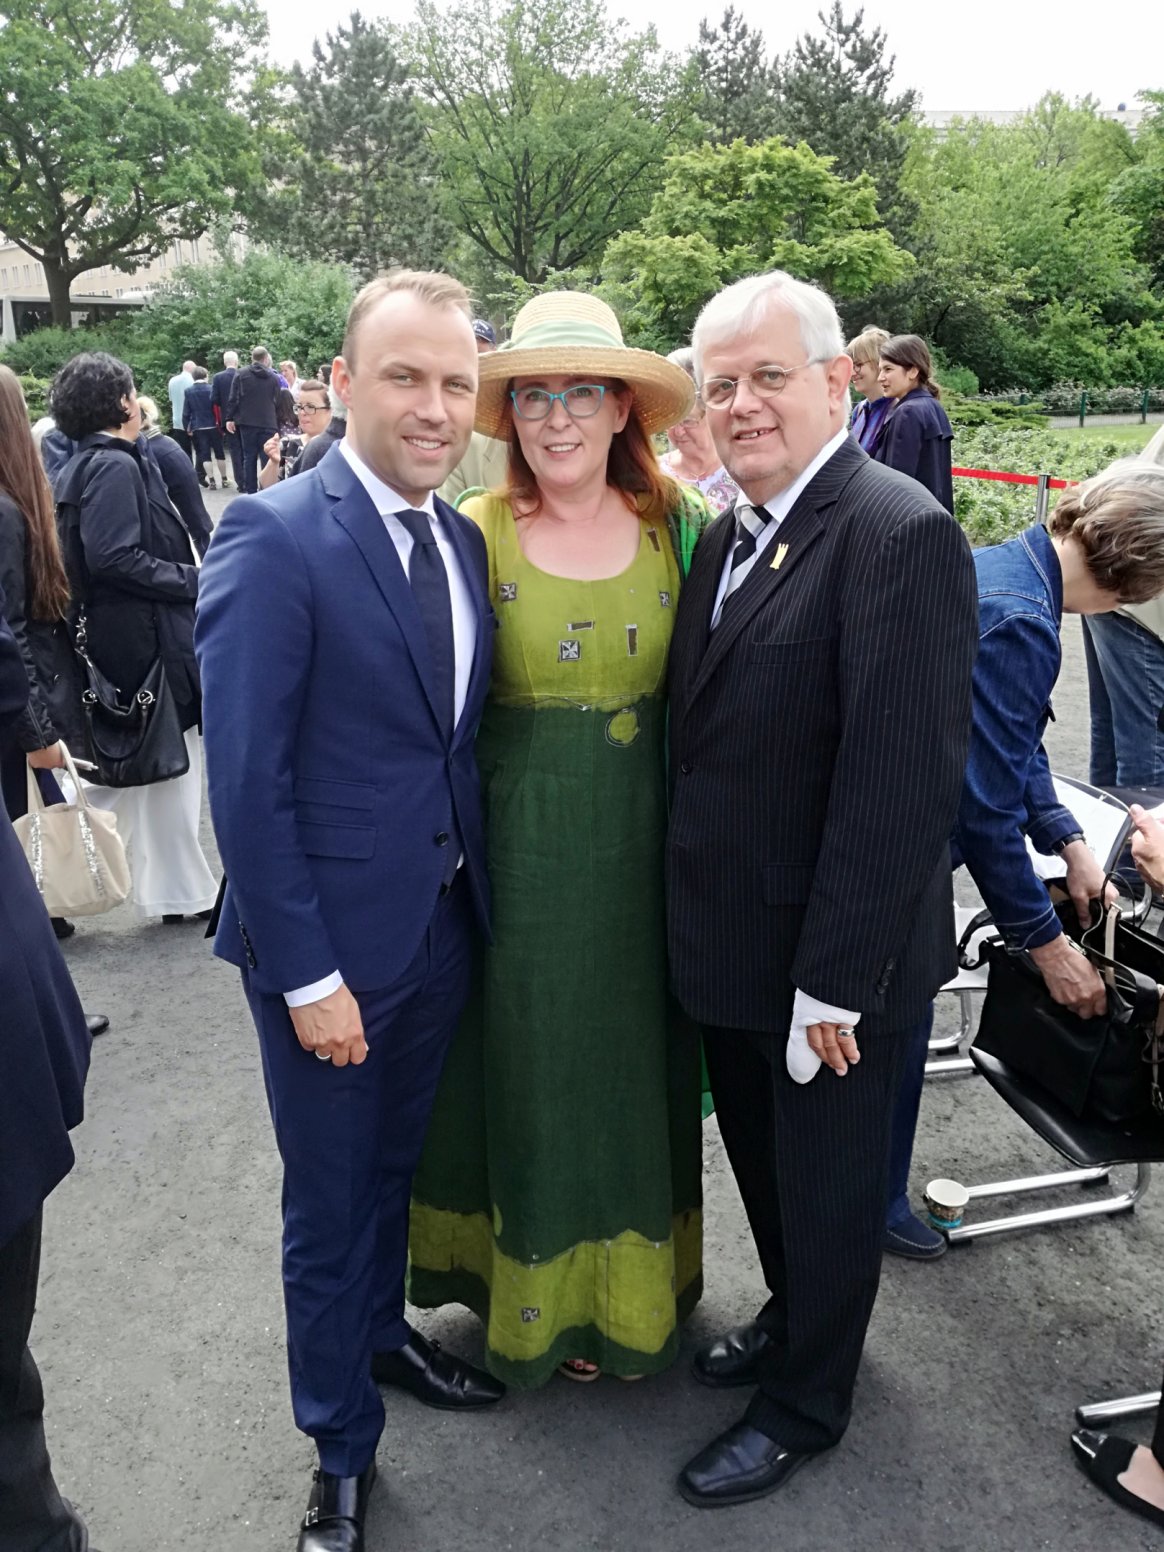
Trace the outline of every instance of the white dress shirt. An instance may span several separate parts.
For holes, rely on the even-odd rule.
[[[453,624],[455,669],[454,727],[459,721],[465,704],[476,649],[477,613],[467,580],[443,522],[436,512],[433,492],[429,492],[420,506],[415,508],[374,473],[356,453],[346,437],[338,443],[339,450],[372,500],[396,549],[406,578],[414,541],[402,522],[394,515],[401,511],[417,510],[427,513],[448,576]],[[337,990],[344,983],[338,970],[318,982],[284,993],[286,1005],[296,1007],[317,1001]]]
[[[791,485],[774,497],[761,503],[753,501],[741,487],[736,505],[763,506],[771,516],[753,554],[738,569],[743,580],[772,542],[778,528],[808,484],[826,463],[848,439],[849,434],[847,426],[839,431],[820,451],[814,459]],[[732,557],[736,546],[733,541],[726,557],[712,616],[712,629],[718,626],[732,568]]]

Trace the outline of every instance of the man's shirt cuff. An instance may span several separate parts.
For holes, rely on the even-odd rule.
[[[339,989],[343,984],[343,977],[338,970],[318,981],[283,994],[286,1005],[290,1008],[296,1008],[318,1001]]]

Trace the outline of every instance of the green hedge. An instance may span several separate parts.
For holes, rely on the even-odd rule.
[[[953,445],[953,463],[958,466],[1037,475],[1043,473],[1071,480],[1083,479],[1130,455],[1126,446],[1098,432],[1092,437],[1047,431],[957,427]],[[1035,521],[1036,487],[954,478],[955,514],[974,546],[1001,542],[1024,530]],[[1060,493],[1051,491],[1052,505]]]

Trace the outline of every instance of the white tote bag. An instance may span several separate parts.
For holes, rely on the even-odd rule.
[[[28,769],[28,813],[13,823],[49,916],[81,916],[101,914],[124,902],[131,889],[130,870],[114,814],[90,806],[70,753],[61,745],[77,797],[77,802],[46,806],[32,767]]]

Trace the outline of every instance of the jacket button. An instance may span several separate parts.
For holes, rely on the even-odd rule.
[[[447,845],[449,841],[449,835],[445,832],[438,832],[434,837],[434,842],[437,846],[442,847]]]
[[[685,775],[691,774],[692,770],[692,766],[691,763],[687,761],[683,761],[680,765],[680,772]]]

